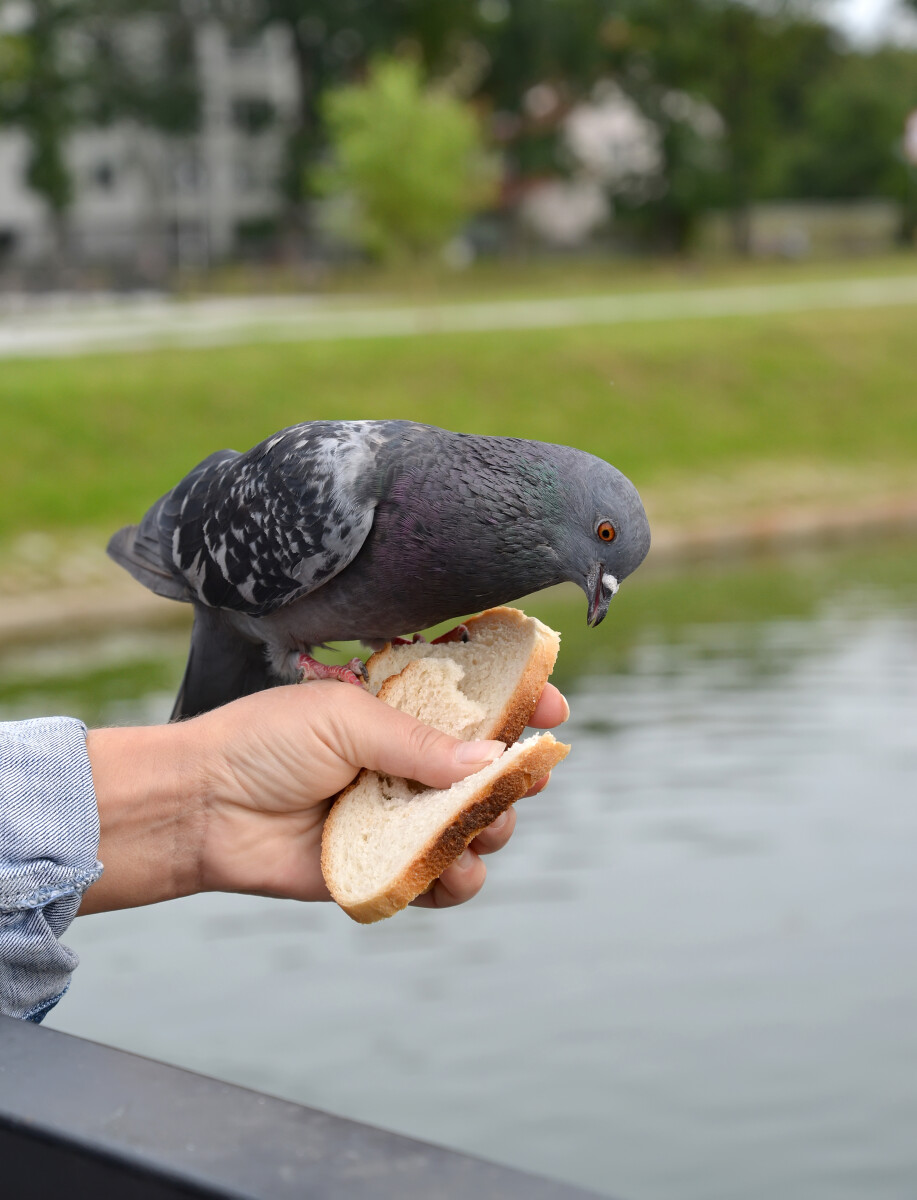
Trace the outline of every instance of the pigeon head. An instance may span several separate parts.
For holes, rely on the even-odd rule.
[[[621,582],[642,563],[650,548],[650,529],[644,508],[636,488],[625,475],[604,461],[581,451],[571,451],[570,461],[565,466],[568,519],[564,523],[555,549],[567,579],[581,587],[588,599],[587,622],[592,628],[601,623]]]

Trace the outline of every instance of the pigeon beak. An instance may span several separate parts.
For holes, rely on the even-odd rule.
[[[604,571],[601,563],[594,563],[587,578],[587,595],[589,599],[587,618],[587,624],[591,627],[596,627],[605,618],[611,600],[618,590],[619,585],[616,577]]]

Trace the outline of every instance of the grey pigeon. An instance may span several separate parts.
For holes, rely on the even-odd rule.
[[[154,593],[194,604],[194,620],[188,663],[172,718],[195,715],[240,696],[300,677],[301,655],[328,642],[356,639],[372,646],[569,580],[580,586],[588,598],[588,624],[599,625],[620,582],[641,564],[650,546],[650,528],[637,491],[625,476],[601,459],[574,448],[513,438],[459,434],[403,420],[307,422],[282,430],[245,453],[223,450],[211,454],[150,508],[139,525],[121,528],[108,543],[109,555]]]

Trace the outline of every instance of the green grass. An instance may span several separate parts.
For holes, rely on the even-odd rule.
[[[273,344],[57,359],[0,361],[0,476],[4,483],[0,519],[0,548],[32,529],[68,536],[81,529],[95,537],[141,515],[147,506],[207,453],[223,445],[244,449],[285,424],[316,418],[404,417],[467,431],[515,435],[579,445],[619,465],[647,496],[652,518],[680,524],[801,499],[857,506],[870,496],[913,489],[917,481],[917,312],[900,308],[484,334],[438,335],[404,339]]]

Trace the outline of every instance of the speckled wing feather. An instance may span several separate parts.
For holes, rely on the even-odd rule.
[[[118,531],[109,548],[111,555],[148,586],[164,595],[262,617],[323,585],[355,559],[371,528],[380,485],[379,450],[399,434],[402,422],[360,422],[313,422],[285,429],[244,454],[220,450],[205,460],[146,514],[140,526]]]

